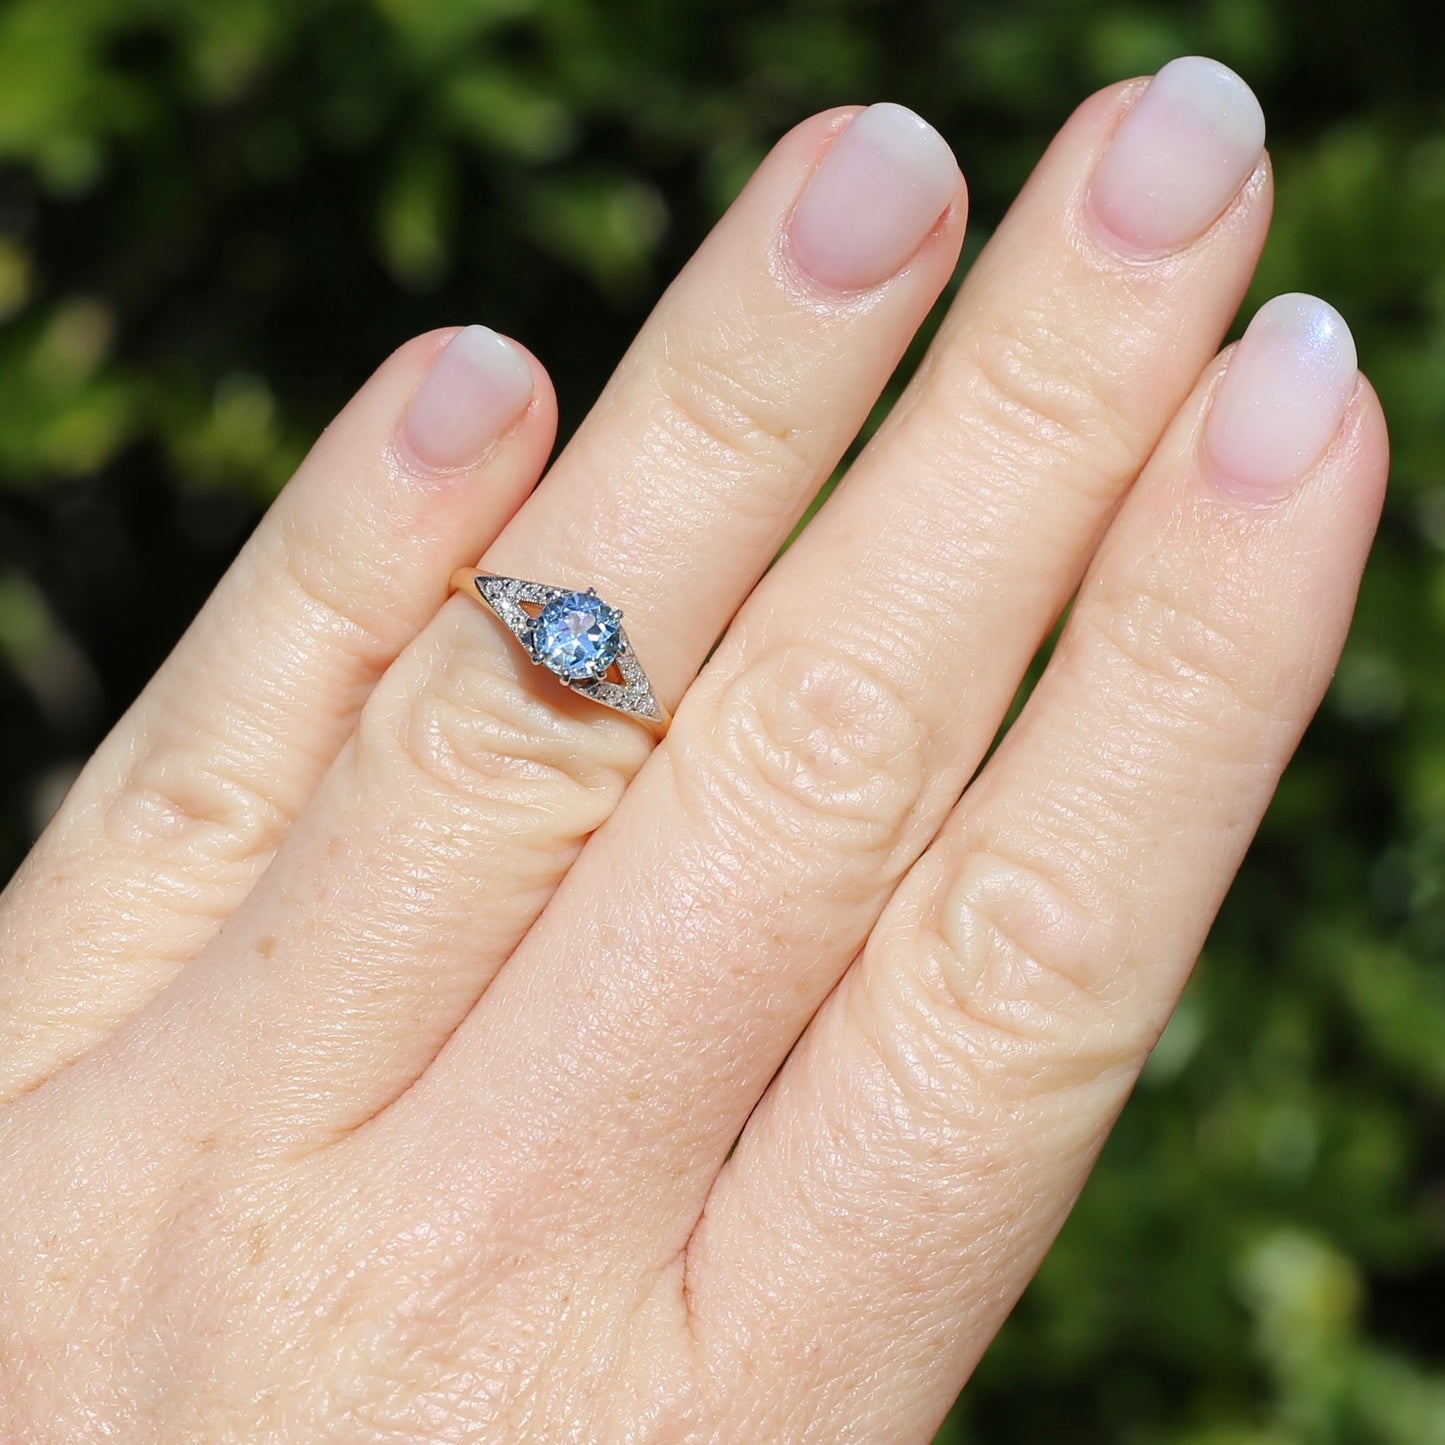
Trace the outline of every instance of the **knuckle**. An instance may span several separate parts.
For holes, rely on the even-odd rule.
[[[1098,342],[1063,333],[1043,315],[1021,314],[1005,322],[968,328],[955,345],[945,350],[926,380],[925,401],[955,429],[960,417],[968,418],[968,442],[1014,473],[1023,465],[1031,472],[1067,465],[1075,487],[1091,498],[1111,499],[1121,479],[1147,451],[1147,438],[1117,391],[1108,364],[1097,355]]]
[[[712,819],[731,834],[774,849],[791,859],[830,850],[835,857],[885,866],[905,842],[927,778],[924,720],[896,683],[859,658],[809,645],[792,644],[760,653],[727,682],[698,725],[674,731],[670,742],[683,806]],[[866,873],[876,883],[875,866]]]
[[[1285,701],[1297,690],[1292,670],[1307,671],[1307,662],[1281,661],[1278,642],[1269,634],[1275,619],[1249,608],[1246,600],[1235,606],[1222,597],[1196,598],[1167,577],[1115,577],[1106,573],[1100,580],[1097,605],[1078,609],[1093,630],[1097,643],[1121,662],[1131,682],[1128,690],[1152,709],[1213,736],[1230,717],[1285,721]]]
[[[126,847],[188,866],[206,864],[209,870],[248,866],[255,857],[269,855],[291,821],[286,809],[244,777],[241,768],[228,769],[221,758],[204,761],[192,747],[174,750],[160,745],[144,755],[129,780],[108,800],[101,824],[105,837]]]
[[[725,466],[744,465],[751,469],[762,463],[798,471],[810,465],[806,430],[798,426],[787,378],[764,358],[749,354],[715,359],[685,343],[662,346],[656,378],[671,426],[679,432],[689,455],[701,452]]]
[[[1062,1093],[1137,1067],[1152,1043],[1148,1014],[1130,958],[1129,922],[1096,885],[1067,874],[1066,863],[1011,855],[999,847],[974,845],[958,861],[925,916],[884,936],[901,953],[884,970],[894,992],[887,1057],[923,1098],[957,1097],[957,1089],[939,1090],[939,1080],[970,1074],[987,1081],[989,1097],[1002,1099]]]
[[[388,603],[406,588],[403,576],[387,576],[388,568],[399,573],[406,555],[395,548],[381,556],[382,549],[371,549],[367,555],[367,575],[355,575],[349,562],[358,549],[337,546],[333,518],[298,506],[279,530],[280,573],[292,590],[297,606],[313,634],[333,636],[355,654],[369,660],[378,670],[394,655],[399,641],[395,608]],[[349,516],[348,529],[356,536],[380,536],[396,530],[395,519]]]
[[[547,823],[549,844],[561,835],[583,837],[604,821],[647,752],[641,729],[624,719],[581,713],[596,704],[578,702],[575,711],[567,694],[553,700],[531,690],[521,662],[505,657],[505,642],[467,639],[424,641],[407,656],[408,665],[390,669],[362,709],[355,739],[362,769],[388,789],[421,790],[431,808],[462,813],[472,820],[484,804],[489,827],[513,825],[518,835],[538,831],[540,819]]]

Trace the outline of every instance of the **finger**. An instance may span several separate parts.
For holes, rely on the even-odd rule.
[[[679,1245],[741,1124],[821,1000],[852,960],[894,884],[931,837],[993,736],[1029,659],[1073,588],[1099,531],[1221,338],[1245,288],[1267,226],[1268,190],[1256,129],[1232,160],[1237,197],[1214,191],[1215,223],[1165,257],[1125,255],[1085,208],[1089,180],[1135,88],[1099,95],[1066,125],[980,261],[909,392],[839,490],[758,589],[681,708],[666,747],[583,855],[488,997],[398,1112],[398,1130],[444,1116],[462,1141],[483,1138],[513,1112],[536,1121],[542,1099],[558,1113],[539,1137],[562,1138],[576,1176],[633,1200],[622,1213],[637,1238]],[[561,1059],[566,1088],[543,1085],[536,1074]],[[1250,92],[1232,77],[1232,102],[1259,116]],[[476,1164],[465,1143],[453,1151],[459,1175]]]
[[[1263,308],[1223,373],[1208,376],[1108,535],[1040,687],[938,839],[893,897],[861,958],[820,1013],[758,1110],[717,1182],[688,1254],[695,1337],[721,1378],[758,1399],[791,1394],[798,1417],[832,1421],[831,1438],[926,1439],[1050,1245],[1171,1009],[1280,773],[1325,688],[1339,654],[1384,488],[1387,442],[1376,398],[1355,372],[1353,343],[1335,312],[1311,298],[1283,297]],[[802,1390],[786,1373],[818,1339],[823,1318],[837,1324],[810,1361]]]
[[[628,636],[664,702],[673,701],[858,429],[955,262],[962,232],[962,183],[948,146],[912,114],[887,105],[815,118],[785,137],[656,310],[589,418],[541,486],[482,560],[488,571],[586,587],[626,610]],[[473,602],[457,598],[404,654],[369,699],[355,733],[269,874],[229,925],[221,945],[181,986],[171,1006],[218,1018],[247,1043],[258,1129],[271,1099],[300,1133],[323,1137],[369,1116],[422,1070],[544,904],[583,840],[606,816],[650,747],[644,730],[539,676],[509,633]]]
[[[534,483],[553,439],[556,411],[545,375],[521,350],[482,326],[421,336],[392,355],[323,434],[158,673],[90,761],[0,904],[0,1100],[56,1070],[142,1004],[203,946],[250,888],[349,732],[378,677],[444,599],[449,571],[488,544]]]

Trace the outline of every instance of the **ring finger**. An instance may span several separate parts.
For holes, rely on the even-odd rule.
[[[947,145],[910,111],[883,105],[815,117],[784,138],[660,304],[577,436],[481,562],[486,571],[596,590],[626,611],[628,635],[663,704],[672,704],[857,430],[957,260],[963,225],[963,182]],[[160,1001],[130,1041],[143,1049],[147,1026],[184,1040],[205,1034],[181,1020],[193,1009],[243,1040],[250,1125],[276,1138],[268,1097],[298,1133],[341,1131],[373,1113],[424,1068],[541,908],[587,836],[607,816],[650,746],[638,724],[573,696],[533,668],[510,634],[472,601],[454,599],[379,681],[354,733],[268,871],[216,942]],[[205,1105],[199,1080],[187,1104]]]

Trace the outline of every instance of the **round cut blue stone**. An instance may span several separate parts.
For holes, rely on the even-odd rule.
[[[572,592],[553,598],[535,619],[532,630],[532,647],[535,658],[564,680],[569,682],[601,678],[615,659],[621,647],[621,629],[619,613],[591,593]]]

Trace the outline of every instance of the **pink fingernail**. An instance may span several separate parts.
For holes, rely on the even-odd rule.
[[[883,102],[858,113],[824,155],[796,205],[788,230],[792,253],[800,268],[820,284],[837,290],[855,290],[875,286],[893,275],[908,261],[939,220],[956,193],[958,170],[952,151],[937,131],[906,107]]]
[[[1313,296],[1294,293],[1274,297],[1257,312],[1234,353],[1216,393],[1205,433],[1205,446],[1218,488],[1244,500],[1271,501],[1287,493],[1323,454],[1337,432],[1355,388],[1358,374],[1355,344],[1346,322],[1333,307]]]
[[[1178,248],[1199,236],[1219,217],[1260,162],[1265,136],[1264,118],[1257,99],[1241,77],[1214,60],[1193,56],[1172,60],[1157,73],[1121,123],[1096,172],[1091,193],[1092,208],[1103,229],[1127,250],[1153,252]]]
[[[406,438],[413,451],[427,466],[449,468],[472,462],[523,413],[533,393],[532,370],[518,350],[502,336],[482,325],[469,325],[455,335],[438,356],[411,400],[404,423]]]

